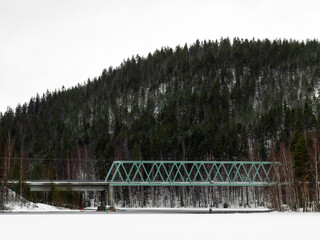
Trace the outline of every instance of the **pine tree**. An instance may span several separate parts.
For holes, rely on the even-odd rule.
[[[293,148],[294,163],[293,167],[294,171],[294,175],[297,182],[301,190],[301,199],[304,210],[306,210],[306,204],[307,184],[307,180],[311,178],[309,178],[310,170],[310,159],[307,147],[306,142],[302,134],[298,132],[295,136],[293,140],[293,144],[292,148]]]

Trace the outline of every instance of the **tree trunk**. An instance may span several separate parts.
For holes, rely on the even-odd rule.
[[[22,182],[23,166],[23,145],[21,145],[21,150],[20,165],[20,179],[19,177],[20,185],[20,196],[22,196]]]
[[[314,159],[315,175],[315,195],[316,203],[315,210],[318,210],[319,200],[319,185],[318,168],[318,147],[317,140],[314,133]]]

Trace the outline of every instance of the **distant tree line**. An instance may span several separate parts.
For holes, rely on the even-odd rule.
[[[317,40],[300,41],[290,40],[249,40],[224,38],[217,41],[197,41],[192,45],[178,46],[174,49],[168,47],[164,47],[145,57],[135,56],[126,60],[118,67],[105,69],[100,76],[70,89],[61,89],[31,98],[29,102],[0,114],[0,154],[4,179],[104,179],[107,170],[114,160],[226,160],[233,161],[238,160],[281,161],[283,166],[280,180],[287,182],[284,193],[277,191],[279,204],[285,201],[292,209],[313,204],[318,207],[319,201],[318,177],[320,118],[320,104],[318,94],[320,79],[320,46]]]

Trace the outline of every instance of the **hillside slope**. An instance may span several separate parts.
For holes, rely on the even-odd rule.
[[[290,145],[295,132],[303,132],[312,158],[317,156],[320,105],[318,94],[320,79],[320,45],[318,40],[303,42],[291,40],[256,40],[222,39],[218,41],[197,41],[190,46],[178,46],[174,49],[162,48],[145,57],[136,56],[123,62],[119,67],[106,69],[98,78],[90,79],[84,84],[68,89],[63,89],[32,98],[28,103],[0,115],[0,149],[6,178],[18,178],[20,170],[20,157],[24,159],[22,170],[25,178],[103,179],[109,166],[113,160],[139,159],[154,160],[195,160],[199,159],[212,160],[279,160],[290,158],[292,168],[293,151]]]

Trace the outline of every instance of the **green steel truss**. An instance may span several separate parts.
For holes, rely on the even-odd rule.
[[[260,162],[238,161],[114,161],[105,179],[111,186],[268,186],[277,183],[279,166],[280,168],[280,163],[276,162]]]

